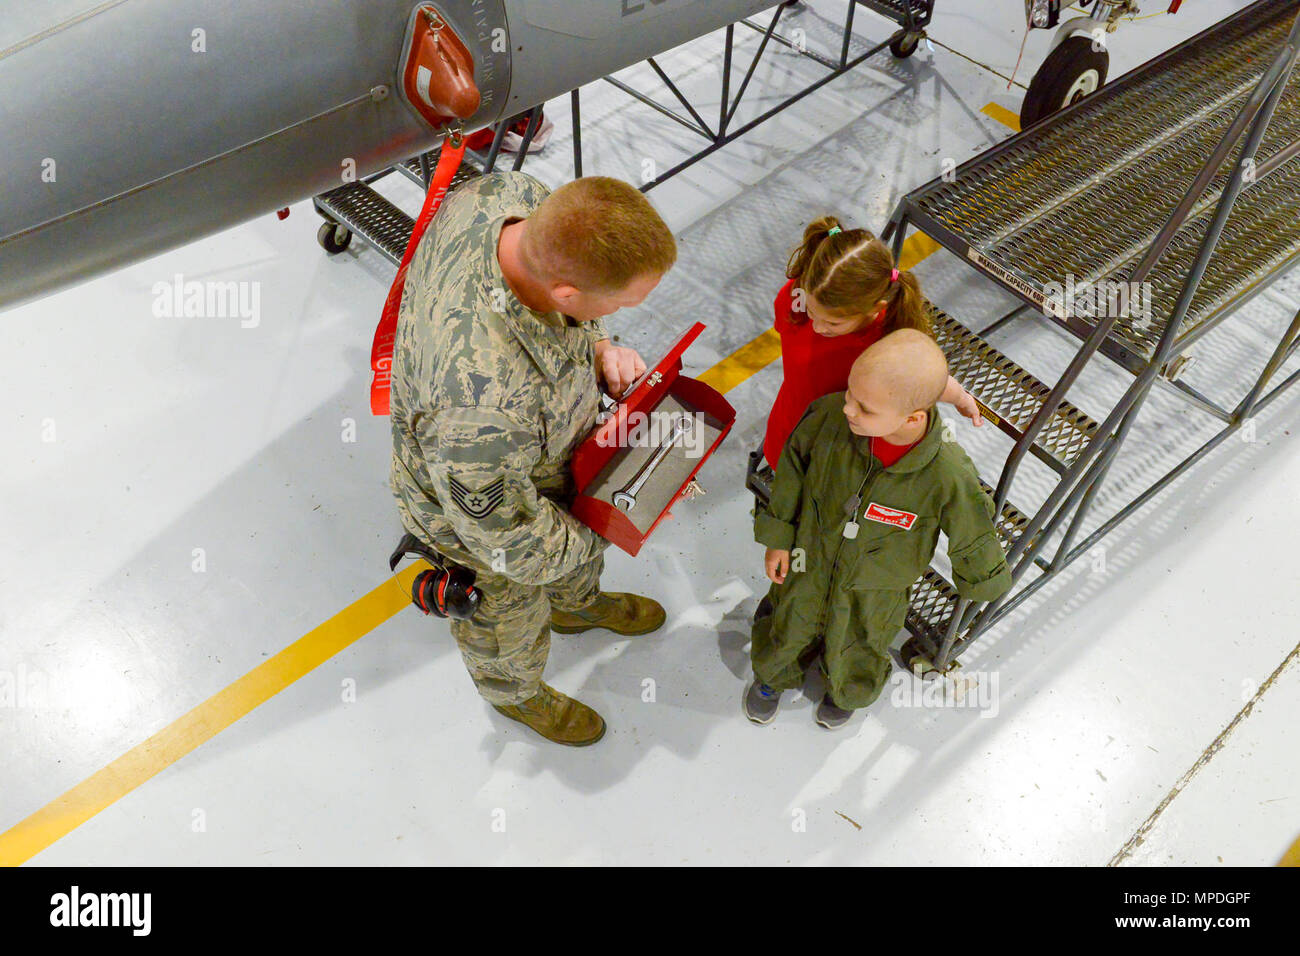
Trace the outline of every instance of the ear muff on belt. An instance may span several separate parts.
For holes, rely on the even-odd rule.
[[[473,571],[461,568],[436,567],[420,573],[412,582],[412,599],[414,604],[425,613],[445,618],[470,619],[477,609],[481,599],[481,593],[474,585],[475,575]]]
[[[472,570],[450,564],[441,556],[431,551],[414,535],[406,533],[390,557],[390,571],[394,570],[403,557],[412,556],[422,557],[434,567],[418,574],[412,583],[412,601],[424,614],[432,614],[438,617],[465,620],[472,618],[481,601],[481,591],[474,586],[476,575]]]

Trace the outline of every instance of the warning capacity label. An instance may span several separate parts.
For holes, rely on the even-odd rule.
[[[1060,302],[1048,297],[1044,291],[1031,283],[1009,271],[994,261],[983,255],[975,247],[968,247],[967,257],[982,269],[998,278],[1003,283],[1023,295],[1046,313],[1054,315],[1060,319],[1065,319],[1065,310]]]

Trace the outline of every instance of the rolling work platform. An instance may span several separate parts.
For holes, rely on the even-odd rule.
[[[1300,371],[1264,391],[1295,350],[1300,329],[1298,313],[1272,350],[1252,348],[1251,367],[1261,369],[1234,407],[1227,407],[1180,380],[1190,347],[1300,258],[1300,81],[1293,75],[1300,43],[1299,0],[1261,0],[1068,108],[1047,118],[902,198],[883,237],[898,256],[909,227],[916,227],[1021,300],[1023,304],[984,332],[1032,309],[1082,341],[1055,385],[1041,382],[955,319],[935,311],[935,331],[955,377],[979,400],[991,423],[1015,441],[992,493],[1001,517],[999,529],[1015,582],[1009,596],[987,605],[967,605],[933,567],[914,587],[903,659],[925,671],[946,672],[971,643],[1292,385]],[[1169,392],[1223,423],[1221,431],[1075,543],[1119,449],[1158,379]],[[1112,409],[1092,418],[1065,397],[1097,353],[1133,377]],[[1027,454],[1045,463],[1055,475],[1054,489],[1029,518],[1007,503]]]
[[[346,184],[313,198],[313,206],[325,220],[318,232],[318,240],[327,253],[338,254],[348,247],[354,234],[358,235],[396,266],[400,264],[414,227],[413,218],[370,187],[372,183],[394,171],[401,172],[427,192],[439,151],[435,150],[420,155],[360,181]],[[448,191],[482,174],[478,166],[466,158],[453,177]]]

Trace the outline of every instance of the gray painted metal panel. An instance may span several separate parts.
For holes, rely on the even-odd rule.
[[[0,1],[0,309],[154,254],[340,185],[343,159],[354,159],[358,176],[368,175],[434,145],[440,137],[402,98],[398,70],[414,0],[105,0]],[[444,0],[435,5],[472,52],[483,103],[466,128],[476,129],[774,4],[766,0]],[[203,29],[206,53],[193,49],[195,29]],[[373,100],[368,91],[388,86],[388,98]],[[54,181],[41,178],[53,159]]]
[[[409,0],[269,0],[255,4],[230,0],[119,0],[107,3],[61,2],[32,12],[22,0],[2,0],[3,43],[0,54],[0,306],[16,303],[213,232],[341,184],[344,158],[355,160],[358,176],[377,171],[434,144],[440,137],[404,102],[396,85],[403,40],[414,3]],[[509,50],[491,51],[492,29],[506,26],[500,0],[461,0],[445,12],[462,36],[488,39],[476,53],[476,76],[485,95],[471,126],[496,120],[509,87]],[[376,85],[389,87],[388,97],[376,102],[368,94]],[[203,29],[206,53],[193,49],[195,29]],[[53,159],[53,182],[42,179]]]
[[[510,93],[511,112],[519,112],[597,78],[621,69],[774,5],[772,0],[570,0],[505,0],[514,57],[514,75]]]

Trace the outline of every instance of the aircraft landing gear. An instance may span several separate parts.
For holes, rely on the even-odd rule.
[[[1099,89],[1105,83],[1109,62],[1109,53],[1103,48],[1095,49],[1095,41],[1090,36],[1070,36],[1052,51],[1035,74],[1029,85],[1020,113],[1021,129],[1049,115],[1074,103]]]

